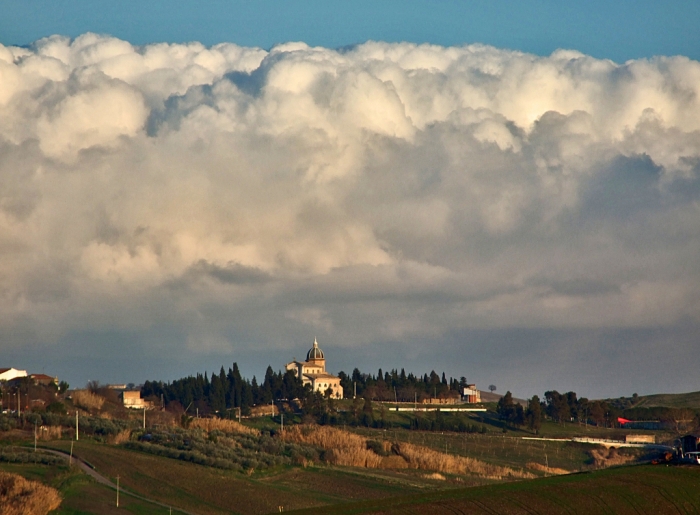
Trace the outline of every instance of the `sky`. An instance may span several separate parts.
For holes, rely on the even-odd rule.
[[[237,363],[248,378],[302,357],[317,337],[331,372],[401,368],[421,374],[433,370],[526,397],[554,389],[592,398],[696,390],[700,331],[700,52],[693,30],[700,20],[697,2],[589,2],[575,8],[548,1],[400,2],[54,2],[3,2],[0,37],[0,365],[50,373],[78,387],[89,380],[116,383],[168,380]]]

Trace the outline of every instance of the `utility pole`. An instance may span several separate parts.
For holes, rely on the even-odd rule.
[[[241,422],[241,408],[239,405],[238,410],[238,421],[240,425]]]
[[[356,397],[356,381],[353,382],[354,388],[354,390],[353,399],[357,398]]]
[[[146,409],[144,406],[143,413],[143,428],[145,431],[146,427]]]
[[[37,424],[35,421],[34,436],[34,448],[35,454],[37,451]]]
[[[80,440],[79,439],[79,425],[78,412],[76,409],[76,441]]]
[[[117,489],[116,504],[117,509],[119,506],[119,481],[120,477],[118,476],[116,477],[117,481]]]
[[[281,414],[281,432],[283,432],[284,427],[283,422],[283,418],[284,416],[282,412]]]

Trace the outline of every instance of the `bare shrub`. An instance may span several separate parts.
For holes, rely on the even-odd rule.
[[[190,425],[191,428],[199,428],[209,432],[209,431],[218,430],[230,434],[236,434],[259,435],[259,431],[255,429],[245,426],[233,420],[213,418],[196,418],[191,420]]]
[[[327,450],[326,459],[329,463],[340,465],[373,468],[411,468],[463,475],[470,474],[493,479],[518,478],[534,478],[533,473],[490,464],[473,459],[441,453],[428,448],[405,443],[389,445],[389,449],[395,456],[382,457],[367,448],[367,441],[358,435],[328,426],[299,425],[291,427],[284,432],[285,441],[316,446]],[[386,448],[385,443],[381,445]]]
[[[0,515],[44,515],[60,506],[61,498],[57,490],[34,481],[29,481],[19,475],[0,472]]]
[[[115,435],[111,436],[108,440],[110,444],[111,443],[117,445],[126,442],[130,441],[132,431],[129,428],[124,430],[120,431]]]
[[[587,452],[592,457],[594,468],[604,468],[628,463],[635,460],[635,456],[628,454],[622,454],[613,448],[608,449],[596,448]]]
[[[284,436],[285,441],[310,445],[327,449],[357,449],[366,450],[366,439],[352,433],[328,426],[298,425],[285,429]]]
[[[379,468],[383,458],[372,451],[364,448],[342,448],[338,449],[331,449],[326,454],[326,461],[334,465],[370,468]]]
[[[327,462],[335,465],[374,468],[380,468],[383,458],[367,448],[367,442],[364,438],[349,432],[327,426],[299,425],[288,428],[284,434],[285,441],[315,446],[327,450],[326,457]]]
[[[174,413],[166,411],[161,411],[157,409],[152,410],[147,410],[147,425],[152,426],[163,426],[174,427],[179,425],[180,420]]]
[[[562,475],[571,473],[571,471],[562,468],[552,467],[548,467],[545,465],[533,462],[529,462],[525,465],[527,469],[543,472],[548,475]]]
[[[72,393],[72,400],[75,405],[87,410],[100,410],[105,402],[104,398],[87,390],[77,390]]]
[[[405,458],[411,468],[436,471],[444,473],[463,475],[470,474],[492,479],[523,478],[531,478],[535,477],[532,473],[487,463],[471,458],[451,455],[435,451],[431,449],[406,443],[394,444],[393,451]]]
[[[37,429],[37,438],[40,440],[51,440],[60,439],[62,435],[62,428],[59,426],[42,426]]]
[[[97,394],[103,398],[108,402],[117,405],[121,405],[122,403],[119,397],[119,392],[113,388],[109,388],[105,386],[103,386],[96,389],[93,393]]]

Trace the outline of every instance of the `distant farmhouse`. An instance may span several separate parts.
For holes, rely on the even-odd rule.
[[[462,388],[462,400],[467,403],[481,403],[481,398],[480,391],[476,388],[476,384],[468,384]]]
[[[152,407],[152,403],[142,398],[141,397],[141,393],[138,389],[134,391],[122,391],[120,395],[124,407],[134,409],[143,409]]]
[[[59,381],[58,382],[58,377],[54,377],[44,374],[30,374],[28,377],[33,384],[36,385],[48,386],[53,385],[58,385]]]
[[[340,383],[340,378],[326,372],[326,362],[324,353],[318,346],[317,340],[315,339],[312,348],[308,351],[306,361],[300,362],[295,360],[287,364],[285,367],[287,371],[294,371],[297,377],[301,379],[304,385],[311,385],[313,391],[325,394],[328,389],[331,390],[330,395],[334,398],[343,398],[343,389]]]

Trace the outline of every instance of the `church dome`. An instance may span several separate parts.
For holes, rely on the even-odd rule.
[[[308,351],[307,356],[307,361],[321,359],[326,359],[324,358],[324,354],[323,352],[318,346],[317,340],[315,338],[313,345],[313,347]]]

